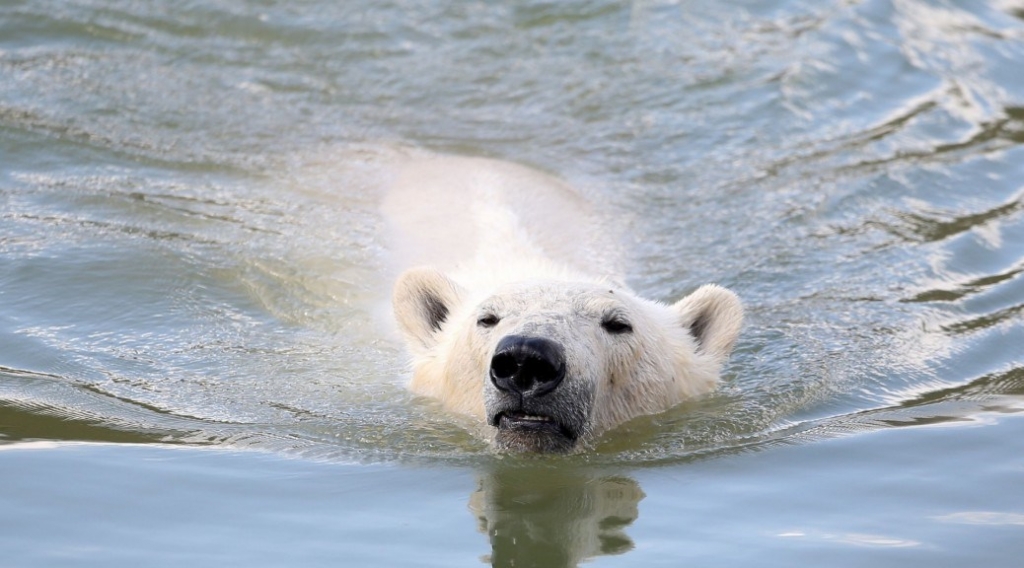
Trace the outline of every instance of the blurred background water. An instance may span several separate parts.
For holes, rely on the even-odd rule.
[[[9,566],[224,564],[572,566],[589,559],[594,565],[768,565],[1017,566],[1024,546],[1024,2],[911,0],[761,1],[378,2],[371,4],[223,0],[191,2],[5,0],[0,6],[0,549]],[[381,320],[390,286],[375,200],[396,157],[413,150],[485,156],[523,163],[565,178],[606,209],[630,261],[630,284],[643,296],[672,301],[705,281],[725,284],[743,297],[750,317],[719,392],[659,416],[640,418],[606,435],[585,455],[540,460],[494,456],[470,425],[407,393],[404,354]]]

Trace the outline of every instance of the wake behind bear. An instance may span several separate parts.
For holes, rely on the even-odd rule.
[[[393,290],[393,311],[413,358],[412,391],[438,399],[446,408],[486,422],[497,449],[532,452],[567,452],[584,446],[604,431],[634,417],[662,412],[685,400],[714,389],[742,325],[743,310],[735,293],[715,285],[705,285],[671,305],[641,298],[623,284],[614,253],[617,248],[595,224],[590,205],[577,192],[560,180],[518,165],[487,159],[430,155],[413,158],[403,165],[382,206],[400,261],[411,267],[399,276]]]

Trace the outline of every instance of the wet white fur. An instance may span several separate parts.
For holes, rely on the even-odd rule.
[[[400,261],[413,268],[399,276],[393,296],[395,314],[413,355],[412,391],[435,398],[454,411],[483,419],[488,365],[496,342],[505,335],[543,331],[564,344],[570,376],[565,384],[595,391],[589,434],[600,432],[634,416],[659,412],[714,388],[742,324],[742,308],[734,293],[714,285],[706,285],[672,305],[639,298],[620,282],[613,244],[595,230],[589,206],[577,192],[559,180],[524,167],[486,159],[434,156],[412,160],[403,167],[383,205]],[[449,314],[438,332],[424,316],[422,300],[427,294],[446,305]],[[634,327],[628,336],[609,335],[600,325],[603,315],[618,310]],[[495,328],[483,329],[476,324],[483,311],[499,311],[503,318]],[[690,332],[690,323],[704,317],[704,333],[699,343]]]

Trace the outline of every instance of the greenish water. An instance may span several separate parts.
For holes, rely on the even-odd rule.
[[[1024,33],[1024,3],[904,0],[483,3],[155,2],[82,0],[0,3],[0,556],[5,566],[160,565],[638,565],[1017,566],[1024,549]],[[382,320],[390,285],[375,198],[404,148],[502,158],[558,174],[608,209],[632,264],[630,284],[642,295],[670,301],[706,281],[723,283],[743,297],[750,317],[718,393],[610,432],[584,455],[538,459],[496,456],[468,425],[406,392],[405,356]]]

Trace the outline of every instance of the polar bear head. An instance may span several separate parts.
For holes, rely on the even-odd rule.
[[[415,268],[400,275],[392,299],[396,317],[414,356],[412,390],[438,399],[451,410],[481,418],[493,429],[494,441],[500,449],[543,452],[568,452],[603,431],[633,417],[663,411],[688,398],[710,390],[717,384],[721,365],[730,353],[742,323],[742,308],[735,294],[721,287],[707,284],[671,306],[643,299],[623,287],[585,281],[531,280],[505,285],[485,294],[474,294],[434,268]]]

